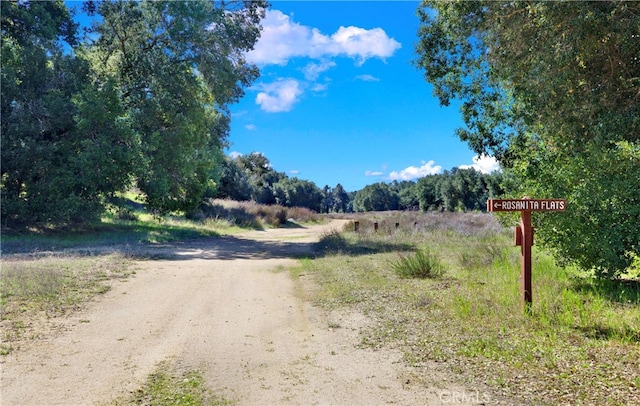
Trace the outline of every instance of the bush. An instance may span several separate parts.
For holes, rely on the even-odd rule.
[[[349,246],[348,242],[342,234],[339,231],[334,230],[323,234],[320,239],[318,243],[316,243],[316,250],[318,250],[327,253],[339,253],[345,251]]]
[[[137,215],[132,209],[124,207],[120,207],[116,209],[116,217],[118,220],[129,221],[138,221],[139,219]]]
[[[391,263],[391,265],[394,270],[400,277],[407,278],[436,278],[442,276],[444,273],[444,267],[437,257],[424,248],[423,250],[419,250],[412,256],[403,256],[399,254],[399,259]]]
[[[287,223],[287,209],[283,208],[276,210],[274,225],[277,226],[283,225]]]

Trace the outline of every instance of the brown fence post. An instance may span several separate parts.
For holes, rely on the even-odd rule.
[[[354,231],[357,232],[359,231],[359,221],[354,221]]]
[[[374,231],[377,232],[378,230],[378,222],[374,222]]]
[[[521,211],[521,221],[520,228],[522,245],[521,246],[521,273],[522,295],[523,307],[527,312],[531,312],[532,296],[532,270],[531,272],[532,261],[531,257],[532,253],[533,232],[531,222],[531,211]]]

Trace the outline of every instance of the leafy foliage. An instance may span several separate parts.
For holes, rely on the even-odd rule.
[[[126,190],[136,180],[150,209],[158,213],[179,210],[187,211],[198,206],[205,192],[214,187],[221,173],[213,169],[222,163],[222,152],[227,137],[229,117],[227,106],[242,97],[243,91],[258,75],[258,69],[245,61],[244,55],[257,41],[266,4],[263,0],[216,3],[207,1],[138,2],[118,1],[87,2],[84,9],[91,15],[98,13],[91,35],[80,42],[77,38],[77,27],[63,1],[25,2],[1,2],[2,34],[2,171],[1,176],[3,225],[44,223],[57,224],[92,222],[105,210],[105,202],[117,192]]]
[[[245,156],[241,156],[237,158],[241,167],[245,170],[252,188],[251,195],[251,199],[261,204],[272,204],[277,203],[273,191],[273,185],[282,179],[286,178],[286,174],[275,171],[271,166],[270,162],[263,154],[255,152]]]
[[[192,209],[198,205],[208,184],[212,168],[222,162],[222,151],[228,131],[227,105],[237,101],[243,94],[242,86],[247,86],[258,77],[258,68],[245,62],[244,53],[252,48],[259,36],[259,23],[264,14],[264,1],[250,1],[225,4],[205,1],[153,2],[104,1],[98,4],[97,11],[104,20],[93,28],[99,36],[95,49],[103,63],[114,66],[112,74],[117,78],[124,101],[133,118],[133,127],[140,135],[143,160],[137,169],[138,185],[145,194],[150,207],[161,212]]]
[[[91,221],[103,210],[104,198],[128,185],[134,160],[136,136],[129,127],[127,118],[112,82],[94,77],[89,62],[81,53],[75,56],[63,53],[61,38],[66,38],[67,46],[75,44],[75,27],[63,2],[34,2],[28,3],[2,2],[2,135],[2,215],[5,225],[12,223],[52,222],[61,223]]]
[[[395,210],[410,210],[419,208],[424,211],[457,211],[486,210],[486,202],[488,198],[500,196],[512,188],[508,177],[501,172],[496,172],[489,174],[483,174],[473,169],[461,169],[455,168],[450,171],[446,171],[442,174],[425,176],[416,182],[405,181],[388,184],[384,183],[378,183],[370,185],[355,193],[353,200],[353,212]]]
[[[446,171],[442,174],[423,177],[417,182],[416,191],[420,209],[425,210],[444,210],[449,211],[464,210],[486,210],[486,199],[497,197],[502,195],[511,188],[508,181],[508,177],[501,172],[495,172],[491,174],[483,174],[472,169],[454,169],[450,171]]]
[[[388,184],[380,182],[366,186],[355,194],[353,202],[353,208],[354,212],[372,211],[399,210],[400,199],[398,195]]]
[[[540,240],[548,243],[559,254],[585,268],[594,268],[600,275],[616,276],[630,263],[626,252],[639,252],[640,233],[637,226],[640,221],[638,194],[628,192],[640,189],[640,103],[638,97],[640,90],[640,44],[637,40],[640,24],[640,5],[629,2],[424,2],[418,11],[421,19],[416,65],[425,70],[425,79],[433,84],[435,93],[446,106],[453,99],[462,99],[462,114],[467,128],[458,130],[458,135],[477,152],[495,155],[514,176],[518,187],[514,196],[566,197],[569,203],[566,215],[536,216]]]
[[[224,161],[220,185],[217,191],[216,197],[243,201],[252,200],[260,204],[276,204],[288,207],[301,207],[320,212],[347,212],[350,208],[350,196],[339,183],[333,190],[328,186],[320,190],[314,182],[289,177],[284,173],[278,172],[273,169],[267,157],[260,153],[255,152],[233,158],[227,157]]]
[[[322,191],[312,182],[295,178],[286,178],[279,181],[273,185],[273,192],[277,203],[289,207],[305,207],[315,211],[320,211],[322,199]]]

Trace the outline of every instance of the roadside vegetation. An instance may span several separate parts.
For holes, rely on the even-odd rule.
[[[374,348],[387,347],[402,348],[406,362],[414,368],[416,379],[428,379],[427,373],[435,367],[457,373],[461,380],[472,385],[486,385],[492,393],[486,396],[516,398],[523,404],[640,405],[640,280],[633,266],[625,277],[615,280],[602,280],[576,269],[558,266],[550,255],[534,247],[533,282],[533,305],[530,316],[524,313],[521,302],[519,250],[513,244],[511,229],[503,229],[492,216],[478,213],[403,213],[379,213],[365,217],[355,217],[343,232],[324,236],[317,246],[322,250],[316,259],[306,260],[294,273],[313,274],[320,287],[313,300],[329,309],[351,307],[373,318],[373,326],[362,334],[361,346]],[[397,247],[406,247],[406,252],[398,252]],[[440,270],[432,273],[423,271],[432,268]],[[359,232],[355,232],[355,221],[359,222]]]
[[[118,280],[124,280],[133,272],[126,257],[118,254],[111,254],[102,256],[54,255],[16,259],[3,258],[0,276],[0,329],[2,333],[0,340],[0,355],[6,355],[19,348],[25,342],[44,338],[57,328],[57,319],[71,314],[82,308],[95,296],[105,293],[111,289],[111,283]]]
[[[307,209],[259,205],[254,203],[213,200],[202,206],[197,220],[190,220],[178,215],[154,216],[132,200],[113,209],[98,224],[81,227],[34,227],[26,229],[4,229],[2,236],[2,265],[0,272],[0,355],[6,355],[18,348],[26,342],[43,338],[55,331],[58,318],[79,310],[97,295],[108,292],[115,281],[123,281],[134,273],[131,256],[138,247],[191,239],[211,237],[240,232],[244,230],[291,226],[297,223],[312,223],[322,221],[321,217]]]
[[[419,382],[431,368],[453,371],[463,382],[489,388],[490,396],[520,399],[523,404],[640,404],[640,287],[638,259],[623,278],[604,281],[577,269],[558,266],[549,254],[534,247],[533,283],[533,307],[529,316],[521,308],[518,248],[513,247],[512,230],[503,228],[493,215],[481,213],[415,212],[405,211],[334,215],[352,220],[342,231],[325,234],[317,245],[317,257],[303,260],[293,274],[313,274],[319,287],[312,300],[329,309],[348,307],[364,313],[375,322],[362,334],[361,345],[368,348],[399,347]],[[95,296],[107,292],[113,282],[123,281],[134,272],[129,258],[115,249],[108,255],[89,249],[81,255],[72,249],[110,244],[114,247],[220,235],[244,230],[324,221],[322,217],[308,210],[217,200],[202,208],[197,221],[170,217],[158,219],[135,207],[124,217],[115,213],[103,220],[105,229],[40,229],[3,235],[3,260],[0,282],[2,341],[0,351],[5,355],[19,348],[27,340],[36,340],[53,332],[56,318],[74,313]],[[140,404],[227,404],[228,400],[216,398],[206,391],[198,371],[177,372],[166,365],[159,365],[140,392],[126,402]],[[58,247],[69,253],[41,252]]]
[[[218,236],[224,234],[235,233],[247,229],[262,229],[270,227],[285,227],[294,223],[311,223],[321,221],[321,217],[307,208],[288,208],[278,205],[260,205],[253,202],[236,202],[228,200],[212,199],[203,204],[187,218],[180,212],[159,216],[145,210],[145,206],[129,198],[122,198],[118,206],[113,205],[100,222],[83,225],[45,225],[16,228],[4,228],[2,234],[2,255],[21,253],[43,253],[54,251],[101,246],[110,246],[165,243],[175,241]]]
[[[156,369],[147,379],[143,386],[129,398],[120,399],[113,403],[117,405],[161,405],[184,406],[220,406],[233,405],[232,401],[215,395],[206,387],[203,374],[199,370],[181,371],[169,362],[161,362]]]

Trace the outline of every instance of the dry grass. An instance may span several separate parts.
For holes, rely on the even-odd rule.
[[[362,335],[362,346],[390,346],[403,348],[406,363],[414,367],[417,379],[429,380],[429,372],[435,365],[473,387],[488,388],[482,393],[496,403],[506,398],[506,404],[527,404],[640,405],[640,282],[621,281],[601,282],[582,276],[576,270],[558,267],[548,255],[534,247],[534,303],[530,316],[523,311],[520,300],[519,250],[513,244],[511,230],[502,230],[490,215],[453,213],[400,213],[397,217],[392,214],[376,214],[373,218],[351,217],[360,222],[360,233],[353,232],[353,222],[338,236],[331,236],[332,250],[312,261],[305,261],[302,273],[313,274],[320,286],[315,301],[329,307],[352,306],[370,316],[375,322],[373,327]],[[413,246],[415,250],[427,249],[444,264],[445,276],[438,279],[403,278],[391,266],[398,254],[387,250],[361,251],[358,246]],[[379,223],[378,233],[372,231],[375,220]],[[350,247],[346,251],[335,246]]]
[[[211,199],[206,205],[202,207],[202,219],[206,222],[208,218],[217,221],[221,221],[244,228],[250,228],[261,229],[265,227],[279,227],[286,226],[289,222],[304,223],[316,223],[321,221],[322,217],[309,209],[296,207],[290,208],[279,205],[261,205],[254,202],[240,202],[228,200],[216,199]]]
[[[0,329],[2,333],[0,348],[0,354],[6,355],[26,341],[43,338],[54,330],[55,319],[81,309],[85,303],[95,296],[109,291],[111,281],[128,277],[130,273],[127,259],[118,254],[97,257],[49,256],[35,259],[3,260],[0,272]]]

